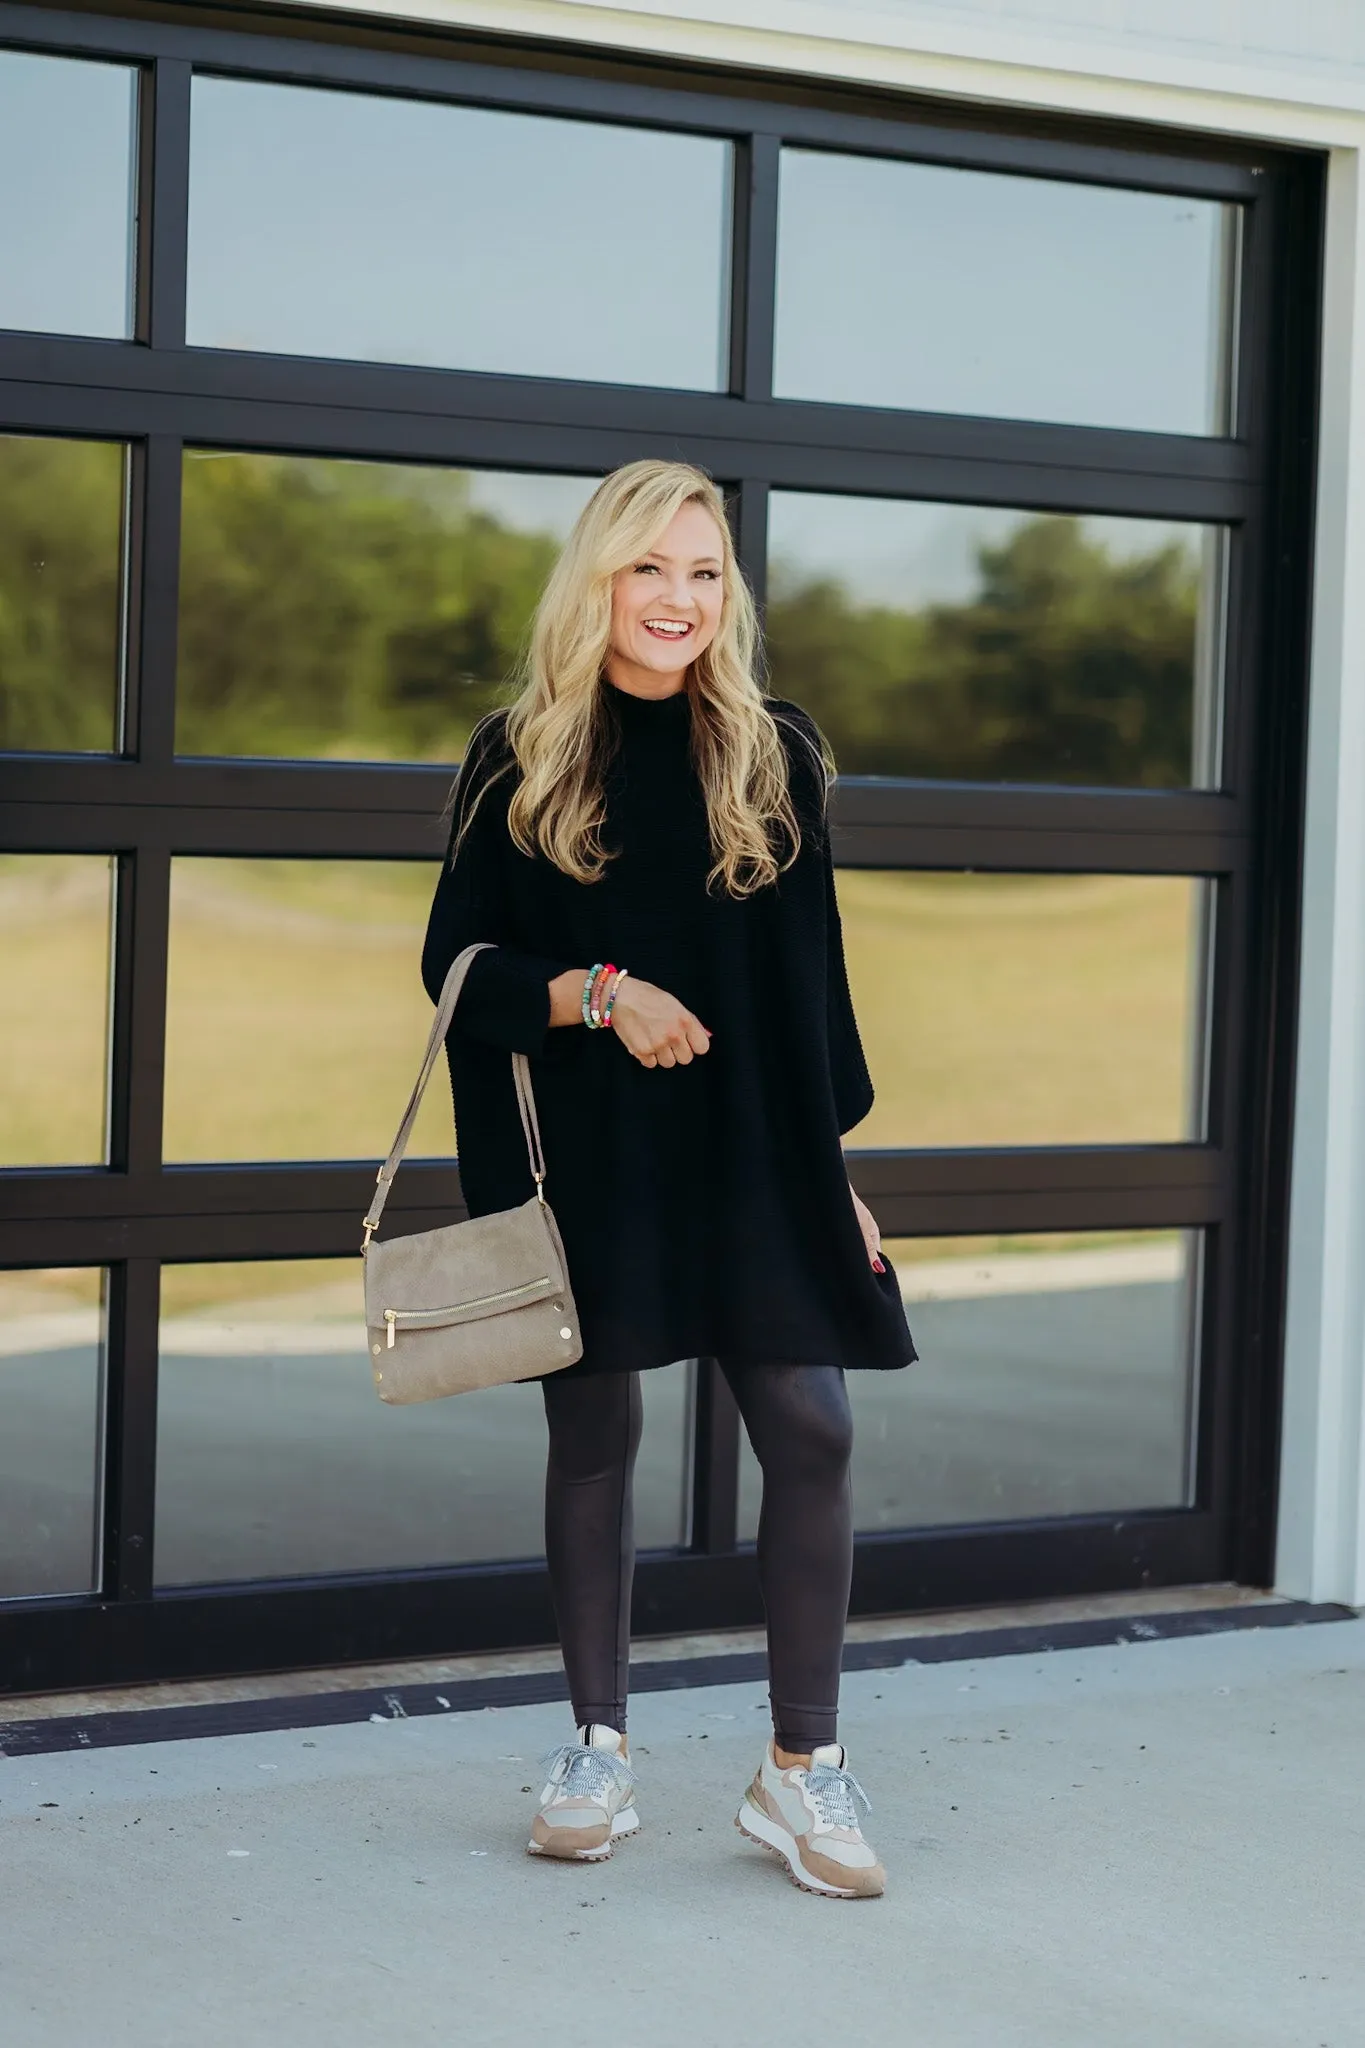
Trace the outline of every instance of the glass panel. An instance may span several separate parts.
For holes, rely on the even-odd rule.
[[[597,479],[484,472],[267,455],[191,453],[184,467],[177,745],[181,754],[200,754],[456,761],[476,720],[507,696],[506,685],[545,577]]]
[[[420,950],[439,867],[430,863],[177,858],[172,869],[165,1101],[165,1156],[172,1161],[380,1158],[387,1152],[431,1026],[431,1007],[419,977]],[[409,1156],[449,1157],[455,1149],[449,1086],[439,1072],[428,1089]]]
[[[0,752],[109,753],[120,744],[126,450],[119,444],[0,435]]]
[[[1184,877],[948,874],[840,869],[838,890],[854,1003],[878,1099],[853,1140],[856,1145],[918,1148],[1182,1142],[1204,1135],[1205,1002],[1211,902],[1208,884]]]
[[[787,149],[781,156],[774,389],[778,397],[1199,435],[1227,432],[1240,209],[1215,201],[903,162]]]
[[[107,1158],[106,1100],[109,1065],[109,1012],[114,866],[108,855],[0,855],[0,932],[3,936],[4,969],[0,986],[0,1168],[102,1164]]]
[[[513,374],[714,390],[726,383],[732,145],[709,138],[404,99],[203,77],[194,81],[189,232],[188,338],[191,344]],[[650,224],[635,260],[610,261],[603,243],[612,207],[623,202]],[[665,264],[665,279],[644,282],[654,259]]]
[[[1223,529],[1113,517],[1075,518],[961,505],[778,492],[770,500],[768,647],[775,690],[803,704],[824,726],[843,772],[945,779],[1148,787],[1214,786],[1218,781],[1224,594]]]
[[[137,72],[126,67],[0,50],[0,303],[0,327],[115,338],[131,336],[135,194],[134,154]]]
[[[105,1275],[96,1268],[0,1272],[0,1599],[91,1592],[99,1585],[104,1368],[106,1340]]]
[[[1201,1252],[1199,1233],[1147,1231],[1119,1236],[1065,1235],[975,1240],[887,1240],[887,1250],[899,1273],[921,1363],[902,1373],[851,1372],[847,1379],[855,1417],[854,1494],[856,1527],[876,1531],[1183,1506],[1193,1501]],[[761,1481],[746,1443],[741,1479],[741,1535],[756,1534]]]
[[[366,1345],[360,1262],[331,1260],[164,1268],[159,1389],[156,1569],[162,1585],[537,1557],[542,1553],[545,1428],[537,1386],[504,1387],[406,1409],[381,1406],[374,1391]],[[647,1374],[644,1433],[637,1479],[637,1532],[642,1547],[676,1548],[683,1540],[687,1368]]]

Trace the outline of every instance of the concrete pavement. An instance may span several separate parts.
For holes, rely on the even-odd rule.
[[[1365,2036],[1365,1621],[860,1674],[846,1679],[844,1733],[875,1808],[869,1831],[892,1871],[886,1900],[849,1906],[800,1895],[730,1824],[765,1728],[761,1689],[748,1685],[641,1697],[632,1721],[646,1831],[603,1868],[545,1868],[522,1855],[536,1757],[565,1734],[565,1710],[551,1707],[20,1759],[0,1764],[0,2038],[8,2048],[347,2048],[360,2043],[555,2043],[555,2048],[914,2044],[919,2048],[1358,2048]]]

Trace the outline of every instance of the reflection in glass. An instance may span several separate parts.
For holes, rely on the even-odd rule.
[[[12,1270],[0,1274],[0,1599],[88,1593],[99,1585],[105,1344],[105,1276],[99,1269]]]
[[[0,994],[0,1168],[103,1164],[107,1157],[106,1106],[109,1059],[109,1012],[114,867],[108,855],[0,855],[0,948],[4,961]]]
[[[1187,1506],[1193,1501],[1201,1252],[1199,1233],[1147,1231],[1117,1236],[1080,1235],[972,1241],[887,1240],[886,1249],[900,1277],[921,1363],[901,1373],[850,1372],[848,1382],[855,1418],[854,1484],[855,1524],[865,1532]],[[760,1478],[746,1444],[741,1477],[741,1535],[756,1534]]]
[[[0,435],[0,751],[110,752],[119,746],[126,451],[121,444]]]
[[[359,1259],[163,1268],[159,1387],[156,1573],[160,1585],[539,1557],[542,1552],[546,1429],[537,1385],[497,1388],[419,1407],[389,1408],[376,1399],[366,1345]],[[645,1548],[674,1548],[683,1541],[687,1368],[649,1374],[636,1494],[638,1539]]]
[[[437,103],[200,76],[194,81],[190,192],[188,338],[193,345],[514,374],[711,390],[722,388],[727,344],[732,145],[710,138]],[[666,255],[641,250],[639,261],[612,262],[603,225],[626,193],[665,231]],[[650,262],[663,262],[663,276],[654,282]]]
[[[457,761],[476,721],[509,695],[507,685],[545,577],[596,480],[248,454],[192,453],[184,467],[177,745],[179,753]]]
[[[379,1158],[386,1154],[421,1056],[432,1014],[417,969],[438,867],[430,863],[176,858],[172,870],[165,1098],[165,1156],[172,1161]],[[430,1085],[409,1151],[412,1156],[451,1157],[454,1140],[449,1088],[438,1074]]]
[[[134,158],[137,72],[126,67],[0,49],[0,327],[123,339],[132,333]]]
[[[840,869],[838,891],[853,999],[878,1097],[852,1141],[856,1146],[921,1148],[1182,1142],[1203,1136],[1205,1116],[1205,1000],[1211,907],[1207,883],[1184,877],[931,873]]]
[[[778,397],[1200,435],[1228,432],[1240,209],[1218,201],[788,148],[782,151],[774,388]]]
[[[1224,575],[1222,529],[1113,517],[1079,519],[963,505],[776,492],[770,506],[768,642],[774,689],[807,707],[831,738],[842,772],[985,782],[1038,782],[1136,787],[1211,787],[1218,781]]]

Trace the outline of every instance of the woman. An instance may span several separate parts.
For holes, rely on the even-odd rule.
[[[767,1620],[774,1733],[736,1824],[782,1856],[801,1887],[838,1898],[879,1895],[885,1876],[858,1823],[865,1802],[836,1737],[838,1686],[851,1571],[850,1416],[844,1368],[899,1368],[915,1358],[894,1273],[880,1254],[877,1224],[848,1184],[839,1137],[865,1116],[873,1097],[849,999],[826,824],[828,772],[817,728],[795,705],[764,696],[755,675],[756,623],[715,485],[698,469],[648,460],[609,475],[579,518],[538,607],[521,696],[475,730],[456,785],[451,847],[431,912],[422,975],[434,1001],[456,952],[481,939],[448,1041],[464,1192],[473,1216],[520,1205],[532,1192],[507,1052],[531,1055],[551,1199],[561,1229],[585,1348],[579,1363],[541,1382],[549,1428],[546,1554],[578,1736],[554,1757],[528,1846],[532,1854],[598,1861],[639,1824],[626,1740],[634,1460],[641,1429],[640,1373],[692,1355],[719,1359],[765,1477],[758,1560]]]

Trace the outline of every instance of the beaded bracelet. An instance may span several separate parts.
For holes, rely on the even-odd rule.
[[[622,983],[627,976],[628,970],[622,969],[616,973],[602,1010],[602,1028],[610,1028],[612,1024],[612,1014],[616,998]]]
[[[590,1028],[594,1028],[591,1013],[591,998],[593,987],[597,977],[602,970],[603,963],[596,963],[590,971],[585,981],[582,993],[581,1004],[583,1022]]]
[[[614,963],[607,963],[600,968],[594,980],[589,999],[590,1028],[601,1028],[603,1022],[601,1005],[602,997],[608,982],[616,973]]]

